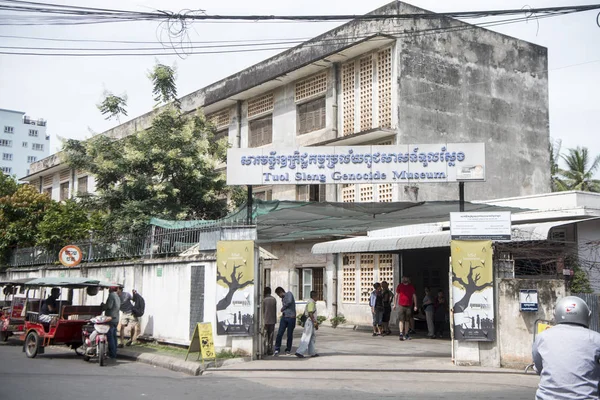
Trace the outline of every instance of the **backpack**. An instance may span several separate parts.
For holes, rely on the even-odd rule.
[[[133,296],[134,305],[132,310],[132,314],[136,317],[140,317],[144,315],[145,309],[145,301],[142,296],[138,293],[136,292]]]

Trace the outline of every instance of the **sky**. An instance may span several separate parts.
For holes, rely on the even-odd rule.
[[[45,118],[48,122],[48,132],[51,136],[51,154],[61,149],[61,138],[84,139],[117,125],[116,120],[106,121],[96,107],[106,90],[128,96],[128,116],[120,120],[124,122],[149,111],[154,105],[147,73],[157,61],[177,66],[179,95],[187,94],[276,54],[279,50],[228,54],[192,55],[184,59],[174,56],[96,57],[53,57],[0,55],[0,108],[23,111],[33,118]],[[501,33],[547,47],[549,56],[550,137],[562,141],[562,151],[579,146],[587,146],[592,155],[600,154],[600,139],[598,119],[600,115],[600,29],[596,21],[598,10],[581,13],[490,28]],[[363,14],[388,3],[390,0],[304,0],[300,1],[278,0],[203,0],[102,0],[44,0],[53,3],[145,11],[163,10],[176,11],[202,8],[208,14],[279,14],[283,15],[314,14]],[[192,41],[310,38],[335,27],[341,23],[321,22],[251,23],[194,23],[189,31]],[[133,22],[77,26],[0,26],[0,35],[111,40],[156,41],[162,30],[155,22]],[[595,1],[549,0],[409,0],[410,4],[437,12],[533,8],[590,4]],[[50,46],[63,47],[120,46],[115,44],[70,43],[0,38],[0,46],[39,47]]]

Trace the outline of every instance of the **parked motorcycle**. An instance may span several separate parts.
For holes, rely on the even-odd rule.
[[[88,361],[93,357],[98,357],[98,359],[100,366],[105,366],[108,353],[108,333],[110,329],[110,322],[113,318],[102,315],[92,318],[88,323],[82,327],[83,344],[82,347],[84,360]]]

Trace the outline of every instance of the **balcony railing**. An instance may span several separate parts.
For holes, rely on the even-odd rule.
[[[42,126],[46,126],[47,122],[46,120],[40,119],[35,120],[27,116],[26,115],[23,119],[23,123],[27,125]]]

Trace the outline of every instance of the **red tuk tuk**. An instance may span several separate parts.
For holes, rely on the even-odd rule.
[[[18,335],[22,333],[24,329],[25,321],[23,310],[25,303],[25,297],[16,295],[21,292],[25,283],[32,280],[34,278],[23,278],[25,279],[20,279],[0,281],[0,287],[3,287],[4,299],[2,307],[0,310],[0,340],[5,341],[12,335]]]
[[[117,284],[86,278],[69,278],[49,277],[30,280],[24,284],[28,295],[30,289],[40,289],[40,300],[36,303],[27,303],[27,308],[25,314],[25,325],[22,337],[24,341],[23,350],[28,358],[33,358],[40,354],[44,354],[45,347],[51,345],[65,345],[76,351],[83,344],[82,329],[90,319],[103,313],[100,305],[72,305],[75,294],[78,289],[77,297],[80,303],[88,296],[96,296],[101,291]],[[62,293],[57,301],[58,307],[56,314],[45,315],[50,318],[50,322],[46,323],[40,320],[40,312],[46,297],[44,291],[49,288],[68,289],[67,300],[63,299]]]

